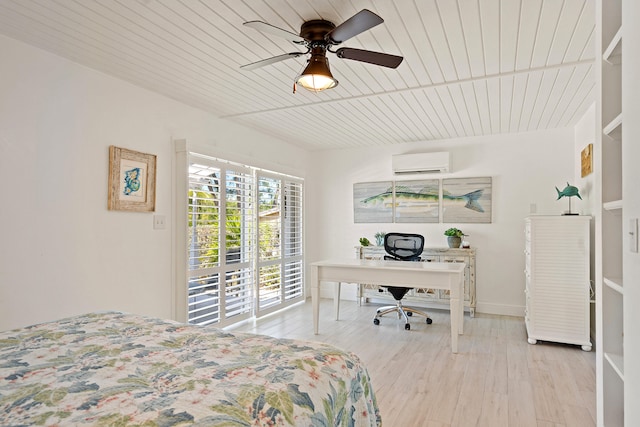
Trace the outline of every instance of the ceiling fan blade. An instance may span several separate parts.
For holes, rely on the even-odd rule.
[[[291,58],[302,56],[306,54],[306,52],[292,52],[265,59],[251,63],[243,65],[239,68],[246,70],[251,70],[282,61]]]
[[[341,24],[327,34],[325,40],[329,41],[334,44],[339,44],[355,36],[380,24],[385,21],[381,17],[372,12],[367,9],[363,9]]]
[[[248,27],[253,28],[259,31],[285,38],[297,44],[304,44],[305,40],[297,34],[272,25],[265,22],[256,20],[257,21],[251,21],[245,22],[242,24]]]
[[[391,68],[397,68],[403,60],[403,57],[389,54],[352,48],[340,48],[335,53],[340,58],[353,60]]]

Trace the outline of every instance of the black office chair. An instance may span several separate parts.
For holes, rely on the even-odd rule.
[[[424,247],[424,237],[418,234],[396,233],[386,233],[384,240],[384,244],[387,255],[383,256],[385,260],[407,261],[421,261],[420,256]],[[405,322],[405,329],[410,330],[409,316],[416,314],[426,317],[426,323],[431,325],[432,319],[425,312],[412,308],[403,306],[401,300],[412,288],[392,286],[383,286],[390,292],[396,301],[396,305],[380,307],[377,311],[373,323],[378,326],[380,322],[379,318],[386,314],[394,312],[397,313],[399,319],[403,318]]]

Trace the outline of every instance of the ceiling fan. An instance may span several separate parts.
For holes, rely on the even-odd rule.
[[[382,18],[367,9],[363,9],[338,26],[329,21],[320,19],[307,21],[302,24],[299,35],[262,21],[250,21],[242,24],[262,32],[286,38],[296,44],[307,47],[305,52],[292,52],[265,59],[241,66],[245,70],[251,70],[285,60],[311,54],[305,69],[296,79],[294,83],[294,94],[298,84],[311,91],[317,92],[337,86],[338,82],[331,74],[326,52],[335,53],[339,58],[353,60],[391,68],[398,68],[404,57],[389,54],[359,49],[343,47],[333,51],[332,47],[345,41],[384,22]]]

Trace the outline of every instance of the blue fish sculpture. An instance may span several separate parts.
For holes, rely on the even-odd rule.
[[[556,187],[555,187],[558,196],[557,199],[558,200],[563,197],[571,197],[576,196],[580,199],[582,200],[581,196],[580,196],[578,188],[574,186],[571,186],[567,181],[567,184],[565,188],[561,191]]]

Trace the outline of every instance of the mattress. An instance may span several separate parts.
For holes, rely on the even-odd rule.
[[[241,333],[230,333],[211,326],[203,327],[119,312],[102,312],[83,315],[0,333],[0,426],[41,425],[125,425],[158,426],[191,425],[212,426],[381,426],[381,420],[370,378],[358,356],[326,344]]]

